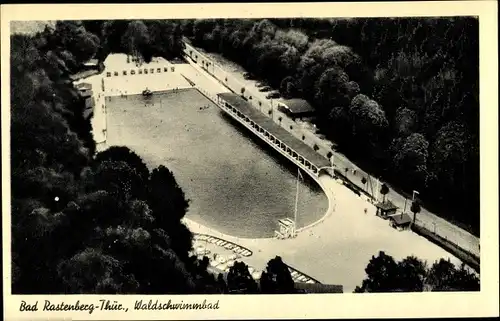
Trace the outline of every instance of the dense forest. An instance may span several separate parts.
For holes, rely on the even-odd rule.
[[[394,189],[410,194],[414,190],[420,191],[420,197],[426,207],[479,235],[479,74],[478,19],[465,17],[446,18],[278,19],[248,20],[223,19],[183,20],[182,33],[196,45],[210,52],[218,53],[241,65],[257,78],[280,90],[281,95],[286,98],[305,98],[316,108],[316,124],[322,133],[338,144],[339,149],[362,167],[389,182]]]
[[[139,156],[125,146],[113,146],[97,154],[92,136],[90,121],[83,117],[84,103],[69,79],[70,75],[81,70],[83,63],[94,56],[102,60],[111,52],[125,52],[139,56],[148,61],[154,54],[172,58],[180,57],[182,45],[180,36],[181,24],[175,21],[58,21],[53,28],[48,28],[34,35],[11,35],[11,149],[12,293],[20,294],[94,293],[98,294],[239,293],[295,293],[294,283],[286,266],[279,256],[269,260],[259,282],[254,281],[244,263],[236,263],[225,278],[220,274],[216,276],[209,272],[207,256],[201,260],[191,254],[193,235],[181,221],[189,207],[189,203],[171,171],[163,165],[150,170]],[[476,289],[479,281],[465,271],[441,262],[440,274],[432,273],[432,269],[425,275],[439,275],[431,279],[442,280],[444,276],[451,280],[443,286],[433,285],[433,290]],[[406,273],[422,275],[419,264],[405,264],[390,270],[394,277]],[[358,292],[381,291],[369,282],[365,281]],[[367,269],[368,279],[377,279],[376,269]],[[414,287],[407,286],[408,291],[421,291],[418,281]],[[385,265],[376,263],[376,267],[385,269]],[[388,285],[385,290],[395,290]]]

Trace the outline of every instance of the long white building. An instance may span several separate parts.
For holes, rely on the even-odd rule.
[[[138,63],[132,59],[132,57],[125,54],[110,54],[104,61],[103,83],[106,96],[118,96],[123,95],[138,94],[142,92],[146,89],[153,91],[159,91],[180,88],[187,88],[191,87],[187,81],[181,76],[176,65],[160,57],[154,57],[151,62],[146,63],[144,62]]]
[[[118,77],[138,75],[143,75],[161,73],[171,73],[175,72],[175,66],[164,58],[158,57],[154,57],[150,63],[138,63],[133,61],[132,57],[125,54],[111,54],[104,60],[105,72],[105,77]]]

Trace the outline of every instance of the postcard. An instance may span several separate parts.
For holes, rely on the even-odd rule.
[[[2,164],[4,308],[6,320],[63,319],[77,320],[338,318],[498,316],[498,146],[497,3],[493,1],[450,1],[442,2],[352,3],[126,4],[2,5]]]

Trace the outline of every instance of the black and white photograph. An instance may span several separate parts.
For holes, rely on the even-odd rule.
[[[101,311],[195,309],[220,309],[225,295],[289,295],[326,294],[365,296],[369,293],[433,292],[478,293],[484,290],[485,256],[480,247],[482,235],[498,243],[498,226],[484,230],[486,220],[498,219],[498,212],[486,209],[494,203],[483,203],[483,179],[497,187],[498,177],[489,177],[480,161],[491,144],[480,146],[480,113],[498,112],[498,107],[480,100],[480,16],[472,15],[358,17],[332,16],[252,17],[170,17],[166,8],[162,17],[118,18],[10,19],[7,40],[2,29],[2,43],[8,42],[8,83],[2,66],[2,77],[9,105],[2,104],[2,139],[10,145],[2,156],[3,171],[7,165],[10,179],[3,186],[9,190],[9,225],[10,233],[8,250],[10,295],[24,296],[16,311]],[[64,296],[64,303],[49,300],[52,295],[134,295],[133,304],[124,307],[116,301],[93,299],[88,307]],[[189,301],[189,296],[175,301],[177,295],[202,295],[204,299]],[[41,295],[48,299],[29,302],[26,295]],[[498,253],[489,259],[498,269]],[[488,135],[497,140],[496,127]]]

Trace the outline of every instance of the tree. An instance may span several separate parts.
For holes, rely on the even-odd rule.
[[[170,242],[170,247],[175,253],[179,258],[183,262],[187,261],[189,254],[189,252],[192,248],[193,237],[193,233],[181,222],[172,223],[164,229],[167,231],[170,238],[176,242]]]
[[[389,187],[384,182],[381,187],[380,192],[383,196],[383,203],[385,203],[385,198],[386,196],[389,192]]]
[[[241,294],[246,293],[250,294],[252,293],[256,293],[257,289],[257,284],[250,274],[248,267],[244,262],[237,261],[230,269],[227,276],[227,284],[229,293],[239,293]]]
[[[406,108],[401,107],[396,110],[396,115],[394,120],[395,124],[394,124],[398,137],[404,137],[409,135],[413,132],[416,127],[416,123],[417,115],[413,110]]]
[[[427,275],[427,269],[425,263],[419,259],[413,256],[409,256],[398,262],[398,287],[400,291],[409,292],[419,292],[423,291],[424,287],[424,282]]]
[[[297,67],[300,62],[300,54],[298,49],[292,45],[286,44],[281,48],[285,49],[279,58],[279,62],[280,68],[282,72],[282,76],[289,76],[295,74]],[[290,85],[293,85],[293,83],[289,82]]]
[[[284,60],[287,61],[294,58],[287,57],[286,54],[289,48],[288,46],[273,40],[268,41],[259,43],[255,48],[257,55],[257,65],[256,74],[262,77],[266,77],[271,85],[278,87],[283,79],[287,74],[286,66],[280,62]]]
[[[410,209],[412,213],[413,211],[413,223],[411,224],[415,224],[416,220],[417,212],[418,214],[421,210],[420,202],[418,200],[414,200],[412,203]]]
[[[126,162],[129,167],[135,170],[144,182],[148,181],[149,177],[149,171],[146,165],[140,156],[139,156],[133,151],[129,147],[123,146],[112,146],[107,149],[103,151],[98,153],[95,157],[95,164],[99,164],[105,161],[121,161]]]
[[[150,45],[151,41],[148,29],[144,22],[139,20],[129,22],[126,30],[121,39],[123,48],[126,48],[126,53],[127,53],[138,59],[143,59],[150,62],[151,54],[151,50]]]
[[[372,256],[365,270],[367,278],[363,280],[361,287],[357,287],[355,291],[356,293],[367,292],[390,292],[399,288],[398,279],[398,265],[393,258],[382,251],[380,251],[378,256]]]
[[[288,76],[282,79],[280,86],[280,92],[283,98],[289,99],[295,96],[296,94],[295,80],[292,76]]]
[[[184,193],[177,183],[177,182],[173,174],[169,169],[162,165],[161,165],[152,171],[148,189],[148,200],[154,217],[159,227],[168,230],[173,223],[175,227],[186,213],[189,206],[189,202],[185,197]]]
[[[480,281],[477,276],[468,270],[464,263],[462,263],[459,268],[455,270],[455,274],[454,274],[456,282],[454,286],[462,291],[480,291]]]
[[[365,145],[371,150],[374,157],[381,158],[380,154],[382,154],[381,143],[388,127],[388,122],[386,118],[385,113],[381,106],[376,102],[370,99],[366,95],[359,94],[352,99],[349,109],[349,114],[352,133],[355,139],[361,144]]]
[[[434,190],[442,191],[436,195],[436,199],[440,204],[448,203],[456,212],[468,210],[468,214],[476,208],[471,204],[476,204],[479,197],[479,153],[477,136],[473,136],[469,128],[463,123],[454,121],[444,124],[438,131],[435,139],[429,148],[429,170],[432,174],[430,178],[429,186]],[[473,215],[467,214],[460,216],[460,219],[477,227],[479,226]],[[468,200],[466,204],[462,204],[461,199]]]
[[[472,273],[467,270],[463,264],[458,270],[449,260],[440,259],[438,262],[435,262],[429,271],[426,281],[429,285],[432,291],[438,292],[445,291],[479,291],[480,289],[479,279]]]
[[[112,294],[132,292],[139,286],[132,276],[128,275],[123,275],[121,263],[111,256],[104,254],[99,250],[88,248],[69,259],[61,262],[58,267],[58,272],[63,281],[66,289],[65,293],[75,293],[84,294],[88,293],[105,294]]]
[[[87,32],[81,21],[63,20],[65,21],[57,21],[55,26],[54,35],[55,39],[58,39],[60,43],[58,45],[63,48],[69,50],[80,64],[90,59],[96,54],[100,44],[99,38],[94,34]]]
[[[262,20],[254,23],[253,27],[251,31],[253,33],[257,36],[259,40],[268,40],[274,38],[277,29],[275,25],[268,19],[264,19]]]
[[[227,284],[226,283],[222,274],[220,273],[219,273],[217,278],[218,290],[219,288],[219,293],[224,294],[228,292]]]
[[[145,183],[140,175],[124,161],[102,161],[97,167],[95,171],[94,180],[96,188],[105,190],[113,195],[118,200],[123,201],[127,201],[133,198],[142,198],[145,194]]]
[[[304,33],[298,30],[294,29],[290,29],[286,31],[280,29],[276,30],[275,39],[284,43],[288,44],[292,46],[302,53],[307,49],[309,42],[309,37]]]
[[[266,270],[262,273],[260,281],[260,288],[263,293],[276,294],[288,294],[295,293],[294,281],[291,276],[290,271],[288,267],[282,260],[280,256],[276,256],[275,258],[270,260],[267,265]]]
[[[393,147],[393,151],[394,167],[397,174],[402,175],[404,174],[408,186],[413,186],[413,188],[424,188],[426,185],[428,172],[427,168],[428,158],[428,150],[429,144],[423,135],[414,133],[398,141],[394,142]]]
[[[103,22],[102,27],[102,31],[101,33],[103,45],[104,51],[103,49],[104,54],[112,52],[121,52],[126,53],[128,52],[127,43],[123,43],[123,37],[126,32],[131,21],[129,20],[112,20]]]
[[[75,200],[76,207],[71,208],[67,208],[65,212],[68,213],[68,217],[70,221],[69,226],[79,226],[79,230],[73,232],[74,241],[70,241],[77,247],[77,242],[83,243],[87,242],[92,230],[97,226],[107,226],[117,224],[123,220],[123,215],[127,202],[122,195],[118,195],[123,192],[117,188],[114,193],[103,190],[93,190],[82,195]]]
[[[339,67],[335,66],[336,67],[329,68],[324,71],[318,81],[316,96],[316,100],[324,113],[329,114],[333,106],[347,106],[353,97],[351,97],[348,86],[349,78],[347,74]]]

